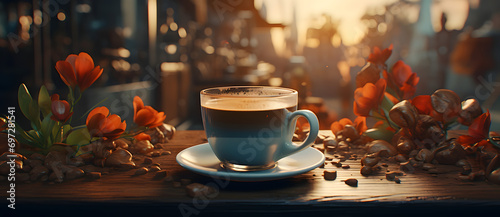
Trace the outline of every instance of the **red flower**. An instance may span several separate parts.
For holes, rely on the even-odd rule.
[[[404,99],[408,99],[412,97],[415,93],[416,89],[416,85],[418,84],[420,78],[416,74],[412,72],[411,68],[402,61],[397,61],[392,68],[391,74],[384,70],[383,74],[384,78],[388,81],[388,85],[393,89],[398,92],[398,95]]]
[[[101,137],[112,140],[117,138],[125,131],[126,127],[126,121],[121,122],[121,117],[115,114],[109,116],[109,109],[103,106],[104,107],[98,107],[92,110],[89,114],[87,118],[86,123],[88,130],[91,136],[96,137]]]
[[[99,66],[94,68],[94,63],[91,57],[87,53],[81,52],[78,56],[74,54],[69,54],[65,61],[58,61],[56,64],[56,68],[61,78],[65,84],[73,88],[78,84],[80,91],[84,91],[98,79],[102,73],[103,69]]]
[[[144,140],[146,140],[150,141],[151,140],[151,136],[147,134],[142,132],[142,133],[135,135],[134,138],[139,141]]]
[[[380,50],[380,48],[376,46],[374,48],[373,53],[370,54],[367,60],[369,62],[380,65],[385,65],[385,63],[392,53],[393,46],[392,44],[389,46],[390,47],[383,50]]]
[[[133,101],[134,113],[134,122],[139,126],[145,126],[151,128],[156,127],[162,125],[164,120],[165,120],[166,116],[163,112],[159,112],[154,109],[150,106],[144,106],[144,104],[141,98],[137,96],[135,96]]]
[[[354,126],[360,135],[367,130],[366,119],[366,117],[364,117],[358,116],[353,122],[349,119],[348,118],[344,118],[338,121],[333,122],[330,127],[332,132],[335,134],[336,134],[344,129],[346,125],[349,125]]]
[[[434,110],[431,103],[431,99],[430,95],[418,95],[420,96],[416,96],[411,102],[416,108],[420,114],[430,115],[433,110]]]
[[[411,103],[417,110],[419,114],[429,115],[433,117],[435,121],[443,121],[443,115],[435,111],[435,109],[433,108],[430,95],[419,95],[412,99]]]
[[[59,95],[54,93],[51,97],[51,110],[52,114],[51,119],[57,121],[64,123],[72,116],[73,112],[70,112],[70,107],[69,103],[65,100],[59,100]]]
[[[491,118],[489,110],[485,113],[484,113],[475,119],[469,127],[468,130],[468,134],[470,135],[464,135],[460,136],[457,140],[457,142],[464,146],[470,146],[477,143],[478,146],[483,146],[489,143],[486,139],[489,137],[489,130],[491,123]]]
[[[384,79],[380,79],[374,84],[370,83],[366,83],[363,88],[356,88],[354,95],[355,100],[354,103],[354,113],[358,116],[363,116],[365,117],[370,115],[370,110],[378,108],[383,99],[386,86],[386,82]]]

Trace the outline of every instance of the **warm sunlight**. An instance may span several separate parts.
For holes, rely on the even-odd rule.
[[[256,0],[255,4],[258,9],[265,7],[267,13],[263,16],[271,23],[282,23],[289,25],[293,28],[295,15],[297,34],[297,39],[300,48],[306,45],[306,33],[308,28],[312,27],[317,28],[321,27],[325,21],[323,14],[328,15],[332,17],[333,22],[338,22],[338,30],[344,45],[356,45],[365,35],[366,31],[366,27],[360,19],[365,13],[378,14],[382,14],[386,13],[384,5],[390,4],[396,2],[396,0],[382,0],[378,1],[364,0],[349,1],[337,0],[292,0],[288,1],[280,0]],[[447,29],[461,29],[467,16],[468,4],[467,0],[443,0],[434,2],[431,9],[432,23],[435,30],[440,30],[440,17],[442,12],[446,13],[448,17]],[[272,30],[272,36],[277,52],[281,53],[280,48],[284,48],[283,41],[283,37],[286,37],[288,33],[280,30]],[[416,22],[418,18],[419,6],[419,2],[415,0],[415,3],[410,10],[405,10],[406,16],[410,22]]]

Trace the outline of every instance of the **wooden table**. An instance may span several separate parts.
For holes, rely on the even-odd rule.
[[[57,184],[39,183],[17,183],[16,192],[16,213],[28,214],[53,213],[72,213],[67,216],[83,216],[107,214],[114,216],[129,215],[138,215],[150,212],[172,216],[204,216],[208,215],[247,216],[271,216],[275,214],[299,215],[326,214],[331,216],[378,215],[418,216],[425,214],[449,216],[453,214],[487,214],[492,211],[497,215],[500,204],[500,185],[495,185],[484,182],[466,182],[458,179],[459,168],[452,166],[445,169],[446,173],[434,175],[421,171],[401,177],[401,184],[386,180],[384,171],[376,175],[365,177],[360,175],[360,160],[347,160],[344,164],[351,165],[349,169],[338,168],[330,164],[322,168],[317,168],[307,173],[286,179],[266,182],[229,182],[199,175],[186,170],[176,163],[175,157],[182,149],[207,142],[203,131],[179,131],[164,149],[172,151],[172,155],[164,155],[153,159],[177,181],[181,179],[189,179],[193,182],[205,184],[211,183],[220,188],[211,198],[192,198],[188,196],[184,187],[176,187],[174,183],[153,179],[154,173],[141,176],[133,176],[135,170],[122,172],[114,171],[98,180],[78,179]],[[323,170],[337,170],[338,178],[332,181],[323,180]],[[348,178],[355,178],[359,180],[358,187],[350,187],[341,181]],[[387,169],[393,171],[398,170],[397,164],[390,164]],[[6,182],[1,182],[2,196],[7,190]],[[322,130],[322,134],[330,133]]]

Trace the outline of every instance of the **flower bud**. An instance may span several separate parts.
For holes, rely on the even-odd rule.
[[[367,83],[372,83],[374,84],[379,80],[381,71],[375,64],[369,62],[357,73],[356,78],[356,87],[358,88],[362,87]]]

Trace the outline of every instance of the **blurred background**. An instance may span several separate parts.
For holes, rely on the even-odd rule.
[[[484,108],[492,112],[493,130],[500,129],[500,32],[500,1],[494,0],[287,0],[113,0],[101,1],[79,0],[43,0],[23,1],[1,0],[0,6],[0,103],[5,111],[7,106],[17,106],[17,88],[24,82],[35,97],[40,85],[45,85],[51,94],[57,92],[65,99],[67,89],[55,69],[55,63],[70,54],[89,53],[104,70],[102,76],[84,94],[74,114],[81,114],[99,102],[131,123],[133,115],[132,100],[135,95],[141,96],[147,104],[166,113],[168,122],[181,130],[202,129],[199,100],[199,91],[207,87],[234,85],[265,85],[291,87],[300,92],[300,106],[313,110],[319,116],[322,129],[327,129],[332,122],[343,117],[353,117],[352,109],[355,75],[364,65],[374,46],[385,48],[393,44],[394,50],[387,64],[390,68],[397,60],[404,60],[421,79],[416,94],[432,94],[436,89],[447,88],[458,93],[463,98],[477,98]]]

